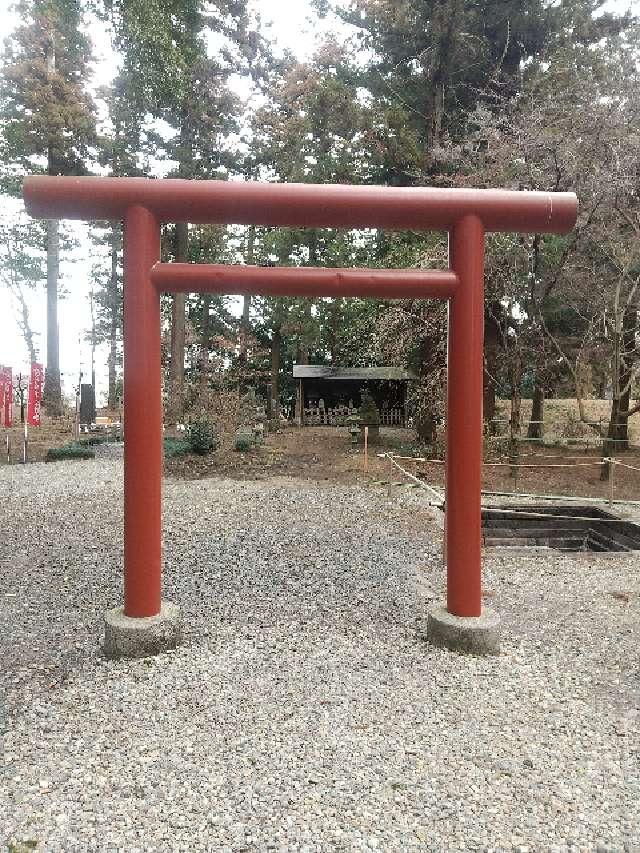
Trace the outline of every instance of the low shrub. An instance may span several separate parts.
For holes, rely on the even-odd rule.
[[[237,432],[235,437],[234,450],[238,452],[247,452],[251,450],[254,443],[251,434],[246,432]]]
[[[577,439],[592,438],[599,435],[601,428],[600,423],[594,422],[590,424],[584,422],[572,412],[568,412],[567,417],[560,432],[561,437],[568,439]]]
[[[77,444],[83,446],[96,446],[108,443],[121,442],[123,437],[118,433],[112,433],[114,434],[98,435],[91,435],[85,438],[78,439]]]
[[[218,444],[216,427],[204,414],[187,426],[187,440],[190,446],[192,452],[198,455],[206,455],[216,449]]]
[[[163,440],[164,450],[164,455],[168,458],[188,455],[191,451],[191,444],[185,439],[181,439],[169,437],[165,437]]]
[[[95,459],[95,451],[86,446],[76,442],[72,442],[61,447],[47,449],[46,461],[59,461],[83,459]]]

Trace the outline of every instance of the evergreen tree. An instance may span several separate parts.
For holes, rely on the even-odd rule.
[[[121,342],[123,321],[122,264],[123,235],[121,222],[96,223],[92,228],[92,236],[100,256],[92,268],[96,321],[92,329],[93,345],[107,344],[108,391],[107,404],[111,410],[117,409],[118,367],[122,362]],[[99,90],[98,95],[107,108],[107,121],[98,134],[98,158],[100,165],[115,177],[143,176],[147,172],[152,155],[151,145],[144,132],[143,117],[139,110],[135,89],[125,70],[121,69],[111,84]]]
[[[49,175],[82,174],[86,173],[88,151],[95,138],[95,126],[92,101],[85,88],[90,57],[90,43],[83,31],[82,4],[76,0],[21,0],[16,9],[22,22],[7,41],[1,85],[1,113],[3,121],[3,144],[5,160],[11,167],[3,182],[5,191],[17,191],[16,175],[44,170]],[[51,414],[59,414],[62,409],[59,361],[58,314],[58,289],[60,238],[58,222],[50,219],[47,223],[47,355],[44,389],[44,403]]]
[[[228,86],[229,76],[246,67],[247,59],[256,51],[256,38],[250,30],[245,0],[219,0],[213,4],[199,0],[172,0],[160,4],[154,0],[108,0],[105,4],[114,24],[117,44],[123,59],[123,68],[139,115],[149,114],[155,120],[162,120],[171,129],[168,138],[154,137],[160,151],[177,165],[171,174],[181,178],[224,178],[236,164],[238,158],[228,141],[228,136],[238,130],[239,102]],[[170,369],[168,407],[173,420],[181,420],[184,411],[185,327],[186,295],[177,293],[172,300]],[[175,243],[172,254],[176,261],[187,261],[189,252],[189,237],[187,223],[177,223],[174,231]],[[217,46],[211,56],[207,44],[214,41]]]
[[[377,145],[370,155],[379,162],[378,182],[403,185],[424,182],[426,176],[437,175],[441,167],[439,152],[445,140],[463,141],[467,133],[467,117],[479,103],[490,102],[497,95],[502,98],[512,96],[520,88],[523,76],[569,38],[584,47],[596,44],[602,37],[616,33],[629,23],[628,17],[600,14],[605,0],[563,0],[553,4],[537,0],[367,0],[353,0],[347,9],[336,8],[335,12],[358,30],[357,44],[370,58],[359,80],[372,97],[377,115]]]
[[[32,326],[27,295],[46,280],[46,228],[43,223],[33,220],[26,223],[3,224],[0,228],[0,268],[2,276],[2,282],[16,304],[18,324],[24,341],[30,363],[38,362],[38,350],[35,333]]]

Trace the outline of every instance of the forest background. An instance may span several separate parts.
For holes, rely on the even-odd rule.
[[[243,0],[21,0],[7,19],[13,26],[4,46],[0,83],[2,227],[0,296],[3,320],[16,316],[23,353],[1,351],[4,362],[45,361],[45,407],[53,415],[64,407],[60,369],[60,336],[68,336],[79,294],[89,302],[84,371],[106,377],[104,401],[115,410],[122,388],[122,243],[119,223],[95,223],[84,229],[57,222],[33,222],[24,215],[18,195],[25,174],[91,174],[451,187],[470,186],[576,192],[581,203],[577,228],[567,237],[492,235],[487,242],[485,321],[485,419],[493,418],[496,396],[509,397],[516,422],[522,396],[533,397],[533,421],[542,420],[545,397],[576,395],[582,419],[589,421],[584,402],[591,395],[612,400],[607,438],[623,444],[637,384],[640,263],[640,91],[638,69],[639,28],[633,9],[597,0],[353,0],[339,4],[317,0],[308,6],[314,35],[283,53],[259,14],[287,16],[286,5]],[[239,298],[193,295],[163,298],[164,404],[169,423],[187,419],[227,392],[255,387],[272,409],[292,404],[292,363],[404,366],[415,372],[411,404],[420,437],[432,441],[442,417],[446,343],[446,308],[430,301]],[[434,267],[446,265],[446,239],[436,234],[173,225],[163,228],[163,259],[296,266]],[[39,333],[36,302],[46,305],[46,333]]]

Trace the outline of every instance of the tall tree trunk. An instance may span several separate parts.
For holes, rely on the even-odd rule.
[[[493,421],[496,411],[496,384],[495,380],[498,364],[498,352],[500,332],[497,318],[500,316],[501,306],[497,303],[492,303],[485,312],[484,353],[483,410],[483,419],[488,425]]]
[[[8,257],[8,277],[7,282],[9,290],[16,300],[18,304],[20,312],[18,324],[24,340],[28,353],[30,364],[37,362],[37,354],[34,341],[34,335],[30,320],[29,309],[19,277],[17,273],[13,251],[12,238],[7,236],[6,246]]]
[[[518,475],[517,465],[519,461],[519,442],[521,427],[521,392],[522,364],[520,351],[517,347],[513,355],[511,374],[511,406],[510,429],[509,452],[509,460],[513,467],[510,470],[510,475],[516,479]]]
[[[544,401],[545,397],[544,388],[539,372],[536,372],[536,376],[534,382],[534,391],[533,395],[531,419],[528,428],[528,438],[532,438],[539,439],[543,437],[543,425]]]
[[[20,414],[20,423],[24,425],[25,419],[25,390],[23,380],[21,372],[18,376],[18,387]],[[33,364],[33,360],[31,363]]]
[[[120,296],[118,286],[118,263],[119,237],[118,226],[114,225],[111,230],[111,269],[108,295],[109,317],[109,351],[107,360],[108,374],[108,409],[114,411],[118,408],[116,388],[117,378],[116,372],[117,362],[117,336],[120,313]]]
[[[615,455],[617,445],[615,439],[616,437],[617,423],[619,419],[620,405],[620,400],[619,396],[614,394],[612,401],[610,419],[607,434],[603,442],[602,452],[603,462],[611,457]],[[610,464],[607,462],[601,465],[600,470],[600,480],[604,482],[608,481],[610,476]]]
[[[59,222],[55,220],[47,220],[47,362],[45,370],[43,393],[43,406],[52,417],[62,414],[62,400],[59,361],[59,335],[57,311],[59,267]],[[46,65],[48,74],[54,74],[56,67],[55,40],[50,32],[46,49]],[[52,148],[49,144],[47,155],[47,171],[49,175],[55,174],[54,160]]]
[[[636,345],[637,309],[635,305],[627,305],[622,316],[622,323],[617,322],[614,334],[614,345],[612,379],[612,403],[607,435],[603,443],[603,461],[621,451],[628,449],[628,415],[631,392],[631,381]],[[610,474],[610,464],[602,464],[600,477],[601,481],[608,481]]]
[[[43,403],[48,413],[53,416],[62,415],[62,402],[59,360],[58,303],[59,253],[59,222],[55,220],[47,220],[47,358],[43,394]]]
[[[416,435],[419,441],[425,444],[432,444],[436,441],[437,435],[437,426],[435,416],[430,412],[425,412],[415,418],[415,427]]]
[[[301,334],[298,342],[299,364],[308,364],[312,340],[312,298],[303,298],[303,316]],[[309,229],[306,234],[307,240],[307,246],[309,253],[309,266],[314,267],[318,265],[318,229]]]
[[[169,384],[170,389],[168,407],[170,419],[174,422],[180,422],[184,415],[184,365],[185,343],[185,315],[186,295],[182,293],[175,293],[172,300],[170,373]],[[175,232],[175,262],[184,262],[188,261],[188,227],[186,222],[176,223]]]
[[[271,365],[270,388],[270,402],[269,409],[271,418],[276,420],[279,416],[279,383],[280,361],[280,354],[282,341],[281,330],[280,326],[276,325],[273,330],[271,344]]]
[[[30,364],[37,362],[38,358],[34,340],[34,335],[30,320],[28,305],[22,288],[18,282],[14,281],[9,286],[12,293],[18,302],[20,313],[19,325],[28,353]]]
[[[337,364],[338,348],[338,343],[340,328],[340,321],[342,305],[343,301],[342,298],[334,298],[331,303],[329,312],[328,335],[328,346],[331,362]]]
[[[445,92],[451,76],[453,57],[457,40],[461,31],[460,20],[462,9],[461,0],[440,0],[434,11],[434,26],[438,45],[434,45],[433,70],[427,85],[427,95],[425,110],[428,121],[426,127],[426,151],[428,163],[432,160],[434,148],[438,146],[441,137],[444,108]]]
[[[241,396],[247,393],[249,384],[248,377],[248,341],[250,330],[250,315],[251,297],[248,293],[243,296],[242,316],[240,324],[238,368],[238,375],[239,393]]]
[[[248,342],[250,331],[250,318],[251,296],[246,293],[243,298],[242,314],[239,331],[238,385],[240,397],[247,393],[249,385],[248,368]],[[246,264],[251,265],[255,264],[255,246],[256,230],[254,224],[248,227],[247,238]]]
[[[625,451],[629,449],[628,426],[628,414],[631,398],[632,373],[635,359],[637,321],[638,312],[636,306],[627,306],[623,319],[622,350],[620,373],[620,396],[619,407],[615,431],[615,451]]]
[[[96,382],[95,363],[96,341],[96,324],[95,311],[94,294],[92,288],[90,294],[91,333],[90,341],[91,353],[91,383],[94,395],[94,401],[96,398]]]
[[[200,404],[208,407],[209,369],[209,357],[211,346],[210,315],[210,310],[211,298],[210,294],[203,294],[201,333],[200,375]]]

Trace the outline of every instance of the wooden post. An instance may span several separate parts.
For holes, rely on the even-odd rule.
[[[304,426],[304,402],[303,381],[302,377],[299,382],[299,426],[302,427]]]
[[[368,426],[364,426],[364,470],[366,474],[368,470],[368,430],[369,430]]]
[[[27,449],[28,443],[28,418],[25,418],[24,423],[23,451],[23,464],[27,464],[28,453]]]
[[[400,416],[402,420],[401,425],[404,429],[408,427],[407,397],[407,384],[406,380],[403,384],[403,403]]]
[[[609,466],[609,506],[612,507],[614,498],[614,490],[615,468],[615,458],[611,457],[608,462]]]

